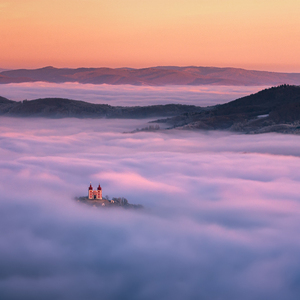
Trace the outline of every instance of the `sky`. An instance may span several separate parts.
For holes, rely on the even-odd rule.
[[[122,133],[146,126],[148,120],[64,119],[20,119],[1,117],[0,125],[0,298],[14,300],[125,299],[132,300],[143,299],[180,300],[184,299],[263,300],[299,300],[300,263],[299,252],[300,209],[299,194],[300,172],[300,136],[278,134],[246,135],[218,132],[192,132],[179,130],[155,132]],[[143,205],[145,210],[101,209],[77,203],[74,196],[86,196],[90,180],[95,188],[100,181],[104,194],[113,197],[126,197],[130,203]]]
[[[0,0],[0,68],[35,68],[51,65],[57,67],[131,67],[137,68],[164,65],[175,65],[180,66],[193,65],[197,66],[240,67],[250,69],[293,72],[300,72],[300,18],[300,1],[294,0],[128,0]]]

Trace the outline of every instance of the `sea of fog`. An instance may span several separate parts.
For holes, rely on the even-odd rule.
[[[0,118],[0,125],[0,299],[7,299],[250,299],[300,299],[300,242],[298,238],[300,227],[299,183],[300,179],[300,137],[280,134],[248,135],[178,131],[123,133],[145,125],[142,120],[87,120],[67,119],[57,120]],[[105,195],[126,197],[130,203],[142,204],[146,209],[140,211],[113,209],[98,209],[77,203],[72,197],[86,195],[90,180],[95,187],[100,181]]]
[[[97,300],[102,299],[121,300],[170,300],[194,299],[225,300],[298,300],[300,296],[300,199],[299,195],[300,173],[300,136],[273,134],[247,135],[219,132],[168,130],[149,132],[127,133],[137,128],[146,127],[149,120],[34,119],[0,117],[0,299],[19,300]],[[127,198],[130,203],[144,205],[144,210],[104,209],[92,207],[76,202],[73,197],[86,195],[90,181],[95,188],[101,182],[104,196]]]
[[[258,86],[248,86],[244,87],[236,86],[213,86],[209,85],[197,86],[166,86],[156,87],[146,86],[118,85],[114,86],[105,84],[101,85],[70,83],[57,84],[53,83],[36,82],[34,83],[6,84],[0,84],[0,96],[16,101],[37,99],[38,98],[54,97],[67,98],[77,100],[81,100],[93,103],[101,103],[113,105],[127,106],[144,105],[167,104],[171,103],[188,104],[202,106],[206,106],[224,103],[254,93],[266,87]]]

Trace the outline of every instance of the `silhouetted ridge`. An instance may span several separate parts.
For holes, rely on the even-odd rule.
[[[6,98],[0,96],[0,104],[5,103],[11,103],[14,101],[9,100]]]
[[[69,82],[73,82],[99,84],[120,84],[143,85],[157,86],[164,85],[201,85],[205,84],[216,85],[277,85],[285,83],[288,84],[300,84],[300,73],[281,73],[260,71],[256,71],[233,68],[201,67],[190,66],[186,67],[166,66],[137,69],[131,68],[79,68],[75,69],[65,68],[57,68],[49,66],[44,68],[28,70],[24,69],[4,71],[0,72],[0,83],[21,82],[30,82],[41,81],[58,83]]]
[[[179,127],[187,129],[191,129],[230,130],[249,133],[272,132],[270,131],[300,133],[300,86],[281,85],[281,86],[266,89],[255,94],[238,99],[225,104],[215,106],[197,113],[187,113],[183,115],[159,121],[167,123],[175,127]]]
[[[0,99],[0,114],[5,116],[63,118],[67,117],[86,118],[144,118],[169,117],[166,119],[156,120],[155,123],[166,123],[171,128],[215,130],[229,130],[250,133],[275,132],[295,133],[300,134],[300,86],[281,85],[277,87],[267,89],[259,92],[230,102],[225,104],[203,108],[191,105],[170,104],[166,105],[138,106],[132,107],[111,106],[106,104],[94,104],[81,101],[59,98],[48,98],[19,102],[11,101],[2,97]],[[144,128],[144,131],[159,130],[160,126],[152,126]]]
[[[172,116],[181,114],[187,112],[193,112],[202,110],[202,108],[191,105],[172,104],[164,105],[158,105],[139,107],[141,106],[130,107],[112,106],[105,104],[94,104],[81,101],[59,98],[46,98],[42,99],[38,99],[29,101],[17,102],[8,100],[1,103],[0,101],[0,115],[27,117],[38,117],[61,118],[69,117],[86,118],[145,118],[163,116]]]

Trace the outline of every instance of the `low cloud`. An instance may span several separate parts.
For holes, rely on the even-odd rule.
[[[177,186],[174,186],[157,181],[153,181],[149,180],[142,176],[138,174],[129,172],[124,173],[112,172],[102,172],[95,175],[95,178],[104,179],[102,180],[111,181],[110,185],[114,186],[118,184],[122,190],[127,191],[128,190],[142,190],[143,192],[152,191],[161,192],[165,191],[166,192],[171,191],[175,193],[182,192]]]
[[[57,120],[0,118],[0,298],[5,299],[185,299],[259,299],[299,299],[300,264],[299,253],[300,205],[299,201],[300,161],[299,155],[300,139],[296,136],[275,134],[245,135],[180,131],[142,132],[135,134],[122,134],[139,126],[144,120],[79,120],[71,119]],[[104,195],[127,198],[129,202],[144,205],[145,209],[141,211],[121,210],[117,209],[105,210],[87,206],[74,201],[73,197],[85,195],[90,181],[96,186],[100,180]]]
[[[109,85],[105,84],[101,85],[72,83],[64,83],[60,84],[40,82],[34,82],[36,83],[0,84],[0,95],[16,101],[20,101],[26,99],[30,100],[40,98],[51,97],[68,98],[76,100],[81,100],[93,103],[106,103],[104,104],[127,106],[165,104],[173,103],[197,105],[200,106],[208,106],[227,102],[257,92],[264,88],[261,86],[248,86],[244,87],[230,86],[212,86],[208,85],[196,86],[160,86],[156,87],[148,86],[142,86],[140,87],[128,85]]]

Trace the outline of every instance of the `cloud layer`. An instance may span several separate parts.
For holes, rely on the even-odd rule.
[[[212,133],[179,131],[145,132],[130,134],[122,133],[145,125],[143,120],[87,120],[67,119],[57,120],[0,118],[0,299],[7,299],[179,299],[262,299],[299,299],[300,262],[299,253],[300,208],[299,197],[300,165],[300,137],[275,134],[253,135],[240,135],[216,132]],[[86,195],[90,180],[95,185],[101,182],[104,195],[126,197],[130,203],[142,204],[147,208],[141,212],[115,209],[106,210],[85,206],[73,200],[74,196]]]
[[[167,86],[159,87],[143,86],[139,87],[128,85],[120,85],[114,86],[105,84],[101,85],[70,83],[59,84],[40,82],[34,83],[6,84],[0,85],[0,95],[12,100],[19,101],[26,99],[30,100],[39,98],[52,97],[59,97],[68,98],[76,100],[81,100],[93,103],[103,103],[113,105],[129,106],[140,105],[168,104],[170,103],[189,104],[201,106],[208,106],[228,102],[263,89],[263,86],[249,86],[245,87],[229,86]]]

